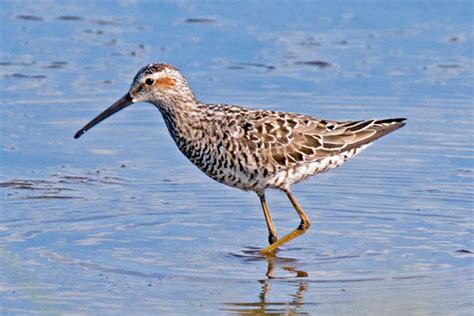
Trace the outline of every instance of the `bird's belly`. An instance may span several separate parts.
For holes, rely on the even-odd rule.
[[[338,167],[351,158],[358,154],[358,153],[369,145],[365,145],[358,148],[332,156],[327,157],[323,159],[310,162],[306,162],[291,168],[279,171],[268,182],[273,184],[269,186],[285,190],[289,189],[291,185],[303,181],[308,177],[316,174],[325,172]]]
[[[216,181],[227,185],[232,187],[236,187],[245,190],[249,190],[248,185],[249,178],[243,173],[238,171],[233,164],[229,161],[225,159],[214,153],[208,154],[200,154],[188,155],[185,153],[188,159],[205,174],[209,177]]]
[[[199,154],[196,159],[192,156],[188,156],[189,160],[208,176],[218,182],[247,191],[262,191],[271,185],[271,174],[264,172],[264,168],[260,168],[253,163],[249,164],[239,163],[237,159],[233,159],[226,156],[217,155],[200,158]]]
[[[255,181],[251,181],[257,179],[252,179],[247,175],[230,168],[215,168],[211,165],[207,166],[205,165],[201,165],[195,164],[201,171],[214,180],[221,183],[244,190],[254,190],[255,186]]]
[[[254,160],[250,159],[245,163],[241,160],[223,151],[218,150],[209,152],[201,151],[195,151],[192,153],[183,151],[190,161],[200,169],[205,174],[216,181],[227,185],[233,187],[248,191],[262,192],[268,188],[275,188],[284,190],[288,190],[291,185],[302,181],[308,177],[316,174],[328,171],[341,165],[348,159],[354,156],[367,146],[365,146],[318,160],[307,162],[281,169],[273,169],[273,172],[268,172],[268,169],[262,166]]]

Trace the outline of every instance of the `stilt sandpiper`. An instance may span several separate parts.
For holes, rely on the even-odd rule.
[[[74,135],[77,139],[85,132],[103,120],[133,103],[148,102],[156,106],[161,113],[171,136],[179,149],[189,160],[208,176],[217,181],[243,190],[255,192],[260,199],[269,234],[268,240],[270,245],[261,250],[261,254],[271,254],[279,247],[302,234],[310,228],[310,221],[290,190],[291,185],[302,181],[308,177],[337,167],[379,138],[404,126],[404,118],[385,119],[381,120],[337,121],[314,118],[308,115],[252,109],[222,104],[205,104],[197,100],[183,75],[173,65],[159,63],[146,65],[136,75],[128,92],[120,99],[87,124]],[[270,188],[284,191],[302,221],[297,228],[279,240],[265,198],[265,190]]]

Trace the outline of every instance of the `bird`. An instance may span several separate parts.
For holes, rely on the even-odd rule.
[[[311,176],[336,168],[359,153],[378,139],[404,126],[407,118],[374,119],[343,121],[320,119],[308,115],[286,112],[255,109],[225,104],[205,104],[197,99],[183,74],[174,65],[163,63],[152,63],[141,68],[135,76],[129,90],[126,94],[75,133],[76,139],[97,124],[115,113],[135,103],[144,102],[151,103],[160,111],[170,135],[181,152],[206,175],[220,183],[246,191],[255,192],[260,200],[268,231],[268,245],[259,251],[263,255],[273,255],[283,245],[306,232],[311,227],[311,222],[291,191],[291,186],[302,181]],[[295,229],[279,239],[266,201],[265,193],[266,189],[276,189],[284,192],[298,215],[301,223]]]

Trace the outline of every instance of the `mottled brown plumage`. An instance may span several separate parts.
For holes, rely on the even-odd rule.
[[[230,186],[257,193],[261,201],[269,232],[270,246],[261,251],[269,254],[279,246],[303,233],[310,225],[309,220],[290,191],[290,186],[310,176],[337,167],[379,138],[405,125],[403,118],[379,120],[346,121],[342,122],[318,119],[305,115],[283,112],[257,110],[223,104],[209,105],[199,102],[195,97],[186,80],[175,67],[165,64],[150,64],[139,71],[135,77],[128,93],[88,124],[75,135],[76,139],[90,128],[112,114],[133,103],[140,102],[148,102],[153,104],[160,110],[170,134],[183,154],[204,173],[215,180]],[[278,241],[265,200],[264,192],[268,188],[279,189],[286,192],[302,221],[300,227]]]

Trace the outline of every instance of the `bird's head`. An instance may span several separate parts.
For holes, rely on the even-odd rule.
[[[186,80],[180,72],[173,66],[168,64],[158,63],[156,64],[150,64],[144,67],[136,74],[129,91],[133,103],[138,102],[149,102],[159,106],[168,103],[169,101],[180,102],[185,102],[189,99],[194,99],[191,89],[190,89]]]
[[[195,98],[186,80],[180,72],[172,65],[160,63],[148,65],[139,70],[134,79],[128,92],[121,98],[87,124],[75,134],[74,138],[78,138],[88,130],[108,117],[134,103],[143,102],[149,102],[161,108],[170,108],[177,103],[195,102]]]

